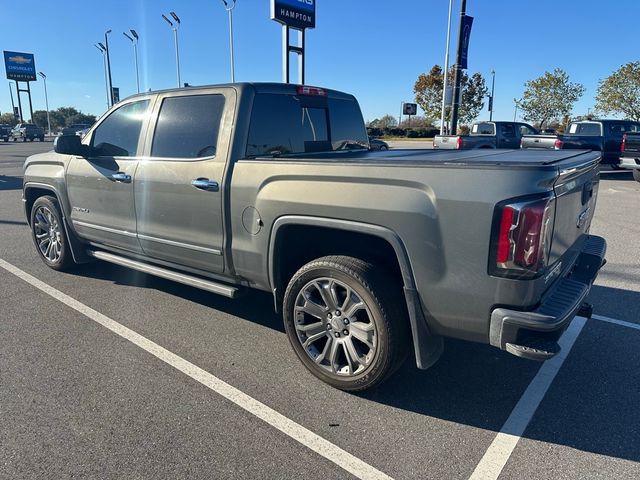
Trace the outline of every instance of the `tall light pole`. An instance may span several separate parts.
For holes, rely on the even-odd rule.
[[[101,43],[93,44],[101,53],[103,57],[104,73],[105,79],[105,83],[107,99],[107,110],[110,105],[110,97],[108,81],[107,68],[106,51],[106,47]]]
[[[114,100],[112,80],[111,72],[110,59],[109,51],[108,36],[112,31],[110,29],[105,32],[105,42],[106,56],[108,76],[109,90],[110,105],[113,105],[115,103]]]
[[[449,0],[448,19],[447,35],[446,44],[444,66],[443,90],[442,97],[441,122],[440,134],[444,136],[445,130],[446,102],[446,94],[448,79],[449,59],[450,37],[451,29],[452,7],[453,0]]]
[[[225,9],[228,13],[229,24],[230,52],[231,83],[234,83],[235,81],[234,51],[233,34],[233,10],[236,5],[236,0],[222,0]]]
[[[46,83],[46,75],[42,72],[41,71],[37,73],[43,78],[44,84],[45,100],[47,116],[48,134],[48,136],[51,136],[51,129],[49,113],[48,101],[48,97]]]
[[[518,99],[514,98],[515,109],[514,114],[514,120],[512,121],[516,122],[517,115],[519,104],[522,99]]]
[[[178,16],[173,11],[169,13],[173,19],[174,19],[175,23],[170,21],[163,13],[162,18],[167,22],[173,31],[174,35],[175,49],[176,62],[177,76],[177,84],[179,89],[181,87],[180,70],[179,55],[178,38],[178,34],[177,32],[180,25],[180,20]]]
[[[125,32],[122,34],[132,42],[134,51],[135,67],[136,81],[137,89],[137,93],[140,93],[139,76],[138,65],[138,61],[137,44],[139,37],[135,30],[131,29],[130,31],[132,36],[131,36]]]
[[[492,121],[493,109],[494,109],[494,105],[495,77],[495,70],[492,69],[491,73],[492,77],[492,84],[490,102],[490,116],[489,121]]]
[[[460,98],[460,92],[462,73],[462,54],[464,39],[464,22],[466,14],[466,0],[461,0],[459,33],[454,76],[453,101],[451,119],[451,133],[456,136],[457,132],[458,118]]]

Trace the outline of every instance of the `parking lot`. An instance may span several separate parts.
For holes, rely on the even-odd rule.
[[[608,239],[608,260],[589,296],[595,312],[592,320],[577,319],[565,334],[563,354],[542,366],[485,346],[458,341],[445,341],[445,354],[431,370],[419,371],[411,361],[378,390],[356,395],[334,390],[308,373],[292,352],[270,295],[255,291],[236,301],[98,261],[78,268],[72,273],[59,273],[45,267],[34,249],[21,206],[22,164],[26,156],[52,148],[51,142],[22,144],[0,143],[0,431],[0,478],[394,478],[398,479],[535,478],[640,478],[640,245],[640,186],[629,173],[603,169],[592,232]]]

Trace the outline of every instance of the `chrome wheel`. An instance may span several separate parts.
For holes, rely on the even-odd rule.
[[[321,277],[313,280],[306,284],[297,295],[294,308],[294,320],[297,337],[305,352],[315,364],[329,373],[344,376],[358,375],[367,369],[375,356],[378,340],[375,324],[370,310],[360,296],[348,285],[333,278]]]
[[[37,245],[42,256],[52,263],[58,262],[62,254],[62,237],[60,224],[50,209],[44,206],[38,206],[34,215],[34,233]]]

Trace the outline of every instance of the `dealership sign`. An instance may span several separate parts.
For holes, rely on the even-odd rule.
[[[4,56],[7,79],[12,80],[29,82],[30,81],[37,81],[34,55],[29,53],[25,53],[4,51]]]
[[[297,29],[315,28],[316,0],[271,0],[271,19],[275,20],[289,27]]]

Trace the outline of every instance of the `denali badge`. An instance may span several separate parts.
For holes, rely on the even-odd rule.
[[[73,206],[75,207],[72,207],[72,210],[78,212],[85,213],[89,213],[89,209],[80,207]]]
[[[589,216],[590,211],[592,207],[588,207],[583,211],[581,212],[577,219],[577,228],[583,228]]]

